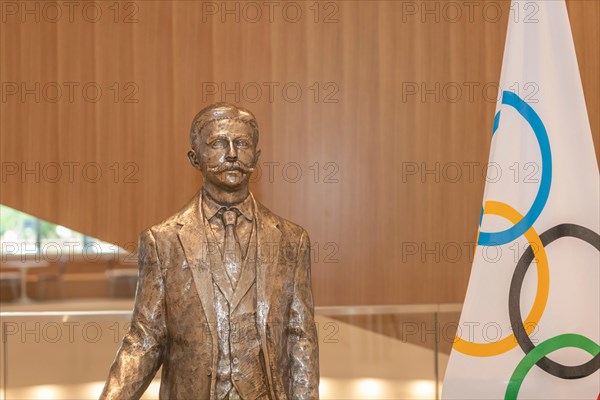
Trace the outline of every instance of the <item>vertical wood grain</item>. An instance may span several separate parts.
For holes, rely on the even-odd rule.
[[[473,22],[464,18],[456,22],[406,14],[410,2],[382,1],[282,2],[269,22],[266,8],[260,21],[235,20],[235,7],[247,7],[246,3],[226,2],[234,14],[207,15],[207,6],[223,7],[224,2],[171,1],[120,2],[117,23],[110,2],[95,2],[103,10],[103,18],[95,23],[86,22],[76,11],[75,21],[41,22],[2,14],[0,80],[30,87],[53,82],[66,90],[65,81],[76,84],[74,101],[68,101],[66,92],[58,102],[11,95],[1,102],[1,163],[40,171],[22,177],[3,175],[0,203],[131,249],[140,231],[176,212],[199,188],[202,181],[186,160],[190,122],[197,111],[209,103],[224,99],[250,108],[257,115],[261,129],[262,170],[252,190],[271,210],[308,228],[314,247],[313,281],[318,305],[455,302],[463,300],[470,269],[470,253],[463,243],[474,242],[484,185],[480,173],[473,183],[464,178],[454,183],[428,174],[425,180],[404,173],[407,166],[429,169],[453,163],[486,163],[495,104],[482,95],[481,86],[499,81],[509,2],[494,2],[503,15],[494,23],[476,13]],[[596,151],[600,151],[600,1],[570,0],[568,6]],[[479,85],[472,100],[465,91],[457,102],[429,95],[402,96],[410,85],[429,88],[452,83],[466,89],[465,82]],[[97,102],[84,98],[80,90],[88,83],[102,88],[102,96]],[[439,254],[441,246],[456,245],[463,251],[455,263]],[[298,22],[290,22],[281,16],[287,3],[304,11]],[[51,182],[43,172],[50,174],[51,162],[62,166],[62,177]],[[281,92],[285,86],[303,90],[299,99],[285,98]],[[135,3],[137,23],[123,22],[131,7]],[[407,246],[419,246],[418,255],[407,255]],[[217,95],[207,95],[206,88],[219,87]],[[437,247],[438,255],[421,254]],[[323,21],[334,10],[334,21]],[[221,85],[233,92],[223,96]],[[274,98],[269,98],[269,85],[274,88]],[[256,98],[255,87],[262,88],[262,94]],[[75,169],[71,180],[68,164]],[[318,6],[317,22],[312,8]]]

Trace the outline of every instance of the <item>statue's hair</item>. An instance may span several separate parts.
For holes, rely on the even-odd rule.
[[[258,143],[259,133],[258,125],[255,117],[249,110],[228,103],[220,102],[206,107],[196,114],[192,122],[190,133],[190,143],[193,149],[195,148],[203,128],[210,123],[223,120],[230,120],[239,121],[249,124],[253,129],[253,134],[254,144]]]

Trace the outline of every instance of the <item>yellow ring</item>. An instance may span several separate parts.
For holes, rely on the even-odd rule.
[[[529,314],[523,323],[528,336],[535,329],[545,309],[549,293],[549,272],[548,261],[544,246],[535,230],[532,226],[524,234],[534,253],[538,278],[537,283],[537,290],[534,302]],[[512,349],[517,346],[518,342],[512,333],[510,335],[495,342],[487,343],[478,343],[469,341],[456,336],[453,348],[461,353],[473,356],[484,357],[499,355]],[[505,203],[494,201],[487,201],[485,205],[484,214],[491,214],[501,216],[515,224],[524,217],[520,213],[509,205]]]

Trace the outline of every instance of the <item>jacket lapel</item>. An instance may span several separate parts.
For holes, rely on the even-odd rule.
[[[193,199],[179,217],[178,222],[181,226],[178,235],[181,244],[183,248],[186,259],[192,273],[193,279],[208,322],[210,330],[213,336],[213,342],[215,341],[216,319],[216,314],[214,302],[214,290],[211,277],[210,264],[208,253],[215,253],[214,249],[208,247],[210,243],[207,239],[203,224],[203,218],[200,206],[201,191]]]

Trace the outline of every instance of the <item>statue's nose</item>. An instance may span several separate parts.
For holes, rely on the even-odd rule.
[[[229,142],[228,150],[226,156],[226,160],[229,161],[233,161],[237,160],[237,150],[234,145],[233,142]]]

